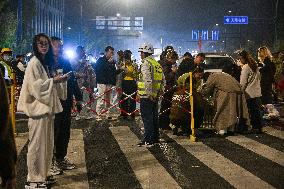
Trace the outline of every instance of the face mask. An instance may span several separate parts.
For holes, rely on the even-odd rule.
[[[4,60],[6,61],[10,61],[12,59],[11,56],[5,54],[3,57]]]

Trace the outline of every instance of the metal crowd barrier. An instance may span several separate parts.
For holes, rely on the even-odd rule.
[[[97,115],[102,115],[114,108],[116,108],[120,111],[128,115],[130,115],[136,112],[141,111],[139,110],[141,109],[137,108],[132,112],[129,113],[125,111],[127,110],[122,109],[119,105],[129,98],[134,101],[138,103],[141,103],[132,97],[132,95],[136,93],[137,93],[137,91],[129,95],[125,93],[121,90],[121,88],[115,86],[98,95],[94,93],[92,89],[87,88],[83,87],[83,91],[87,93],[93,97],[92,99],[82,105],[82,108],[86,108]],[[192,74],[190,71],[189,75],[190,79],[190,83],[189,90],[186,95],[189,95],[190,99],[190,105],[189,110],[179,106],[184,111],[186,111],[190,113],[190,124],[189,126],[192,131],[192,133],[189,137],[189,138],[192,142],[196,141],[196,136],[194,124],[193,104],[192,85]],[[100,98],[103,98],[102,100],[106,102],[106,103],[110,105],[110,107],[99,112],[98,112],[94,109],[92,109],[89,105],[93,103]],[[103,97],[108,93],[112,93],[114,91],[118,92],[116,93],[121,93],[126,96],[126,97],[118,101],[117,103],[113,104],[108,100]],[[167,109],[162,112],[160,112],[160,115],[165,112],[170,110],[168,109]],[[73,110],[74,113],[77,110]]]

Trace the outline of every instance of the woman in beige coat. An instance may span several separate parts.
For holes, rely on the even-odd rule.
[[[230,70],[229,68],[222,69],[225,72],[211,74],[203,87],[202,92],[203,94],[212,95],[214,100],[214,104],[216,111],[215,115],[213,119],[213,124],[215,128],[220,135],[223,135],[227,133],[227,131],[235,131],[235,127],[237,123],[241,121],[245,125],[249,125],[249,118],[246,101],[242,88],[238,81],[235,78],[228,74]]]
[[[24,112],[29,118],[28,124],[29,130],[29,141],[27,159],[28,172],[27,181],[25,188],[33,189],[38,188],[47,188],[51,181],[49,175],[49,171],[51,166],[53,153],[53,145],[54,141],[53,136],[54,115],[62,111],[62,107],[59,98],[66,99],[67,95],[67,75],[53,77],[52,65],[53,61],[52,48],[49,38],[44,34],[37,34],[33,40],[33,47],[34,55],[28,64],[25,74],[23,84],[18,103],[18,111]]]

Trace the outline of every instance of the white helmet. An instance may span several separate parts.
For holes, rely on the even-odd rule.
[[[138,50],[138,52],[143,52],[151,54],[154,54],[154,49],[152,44],[148,43],[145,43],[141,45],[140,46]]]

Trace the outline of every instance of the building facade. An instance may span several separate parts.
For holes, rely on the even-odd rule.
[[[64,8],[64,0],[18,0],[18,9],[17,14],[18,18],[17,37],[17,46],[19,47],[21,52],[27,50],[30,42],[33,36],[39,33],[44,33],[50,36],[56,36],[62,38],[63,36],[63,30]]]
[[[36,5],[35,15],[34,17],[31,24],[31,34],[34,35],[40,33],[44,33],[48,35],[49,36],[56,36],[62,38],[63,36],[63,29],[64,9],[64,0],[37,0],[35,1]]]

